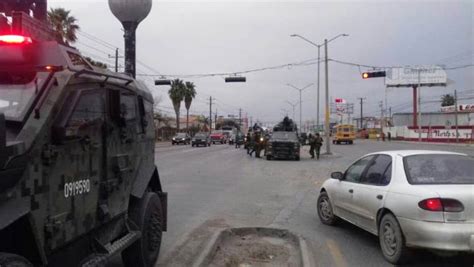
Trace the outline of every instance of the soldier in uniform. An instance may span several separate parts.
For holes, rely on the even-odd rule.
[[[315,146],[317,160],[319,160],[320,155],[320,151],[321,147],[323,144],[323,139],[321,138],[319,133],[316,133],[316,136],[314,138],[314,148]]]
[[[310,154],[312,159],[315,157],[315,139],[312,134],[309,134],[308,137],[308,142],[310,146],[309,153]]]
[[[247,154],[250,154],[250,149],[251,151],[253,141],[253,137],[250,133],[249,131],[246,136],[245,145],[246,151],[247,149]]]

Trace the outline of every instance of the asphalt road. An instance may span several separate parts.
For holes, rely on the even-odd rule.
[[[464,152],[474,156],[474,146],[455,146],[407,143],[401,142],[381,142],[361,140],[352,145],[342,145],[332,146],[335,155],[323,157],[318,161],[310,159],[307,146],[302,150],[301,161],[268,161],[248,156],[243,149],[237,149],[228,145],[214,145],[210,147],[173,146],[166,144],[157,145],[156,159],[164,189],[169,193],[168,214],[168,231],[164,235],[161,251],[157,266],[190,266],[205,242],[217,228],[228,227],[259,226],[285,228],[303,236],[308,242],[317,266],[393,266],[384,260],[376,237],[347,223],[332,227],[321,224],[316,213],[316,201],[321,183],[334,171],[342,171],[352,162],[364,154],[377,151],[400,149],[432,149]],[[473,266],[474,260],[471,256],[442,257],[426,252],[418,252],[413,260],[412,266]]]

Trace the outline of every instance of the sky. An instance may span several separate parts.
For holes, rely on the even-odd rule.
[[[290,34],[299,34],[319,44],[328,39],[343,33],[350,35],[336,39],[328,45],[328,58],[372,66],[398,66],[440,64],[450,67],[473,64],[474,53],[473,48],[474,9],[473,1],[446,0],[442,1],[383,1],[225,1],[182,1],[154,0],[150,15],[138,26],[137,37],[138,78],[145,81],[154,95],[162,98],[159,108],[173,116],[172,102],[166,94],[170,86],[154,86],[153,79],[159,77],[148,77],[141,74],[179,75],[211,73],[230,73],[303,61],[317,58],[319,49],[297,38],[291,38]],[[241,107],[243,115],[264,122],[277,122],[287,111],[291,117],[294,109],[285,101],[299,102],[299,92],[286,84],[291,84],[300,88],[317,81],[317,64],[304,66],[289,66],[278,69],[245,74],[247,83],[224,83],[224,77],[188,78],[183,80],[196,83],[197,97],[191,108],[191,113],[209,115],[209,96],[215,98],[213,108],[220,115],[237,115]],[[380,116],[379,101],[386,101],[386,107],[392,107],[392,112],[411,112],[412,88],[385,88],[383,79],[362,80],[360,74],[368,68],[343,65],[329,61],[329,94],[331,99],[344,98],[347,102],[355,104],[355,117],[360,117],[359,96],[364,98],[364,116]],[[62,7],[69,9],[80,25],[79,40],[75,45],[86,55],[93,56],[113,67],[113,59],[108,58],[117,46],[123,53],[123,35],[121,24],[111,13],[106,0],[49,0],[49,7]],[[432,100],[439,100],[441,95],[451,93],[456,89],[460,92],[461,103],[474,103],[474,67],[446,71],[452,83],[446,87],[422,88],[422,111],[437,111],[440,105]],[[317,86],[313,85],[302,92],[302,120],[316,120]],[[324,64],[321,64],[320,99],[320,117],[323,121],[325,80]],[[299,106],[296,106],[295,119],[299,121]],[[321,48],[321,58],[325,54]],[[186,111],[182,105],[182,115]]]

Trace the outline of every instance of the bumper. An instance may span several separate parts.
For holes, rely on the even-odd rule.
[[[420,221],[402,218],[396,218],[398,219],[406,239],[406,245],[412,247],[418,247],[441,250],[456,251],[467,251],[474,252],[474,224],[462,223],[444,223]]]
[[[195,141],[191,143],[194,145],[207,145],[208,143],[204,141]]]

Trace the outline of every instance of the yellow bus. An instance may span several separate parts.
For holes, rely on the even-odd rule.
[[[343,142],[345,143],[352,144],[356,138],[355,126],[351,125],[347,125],[341,124],[343,125],[337,125],[335,128],[336,132],[335,137],[333,141],[333,144],[339,144]]]

